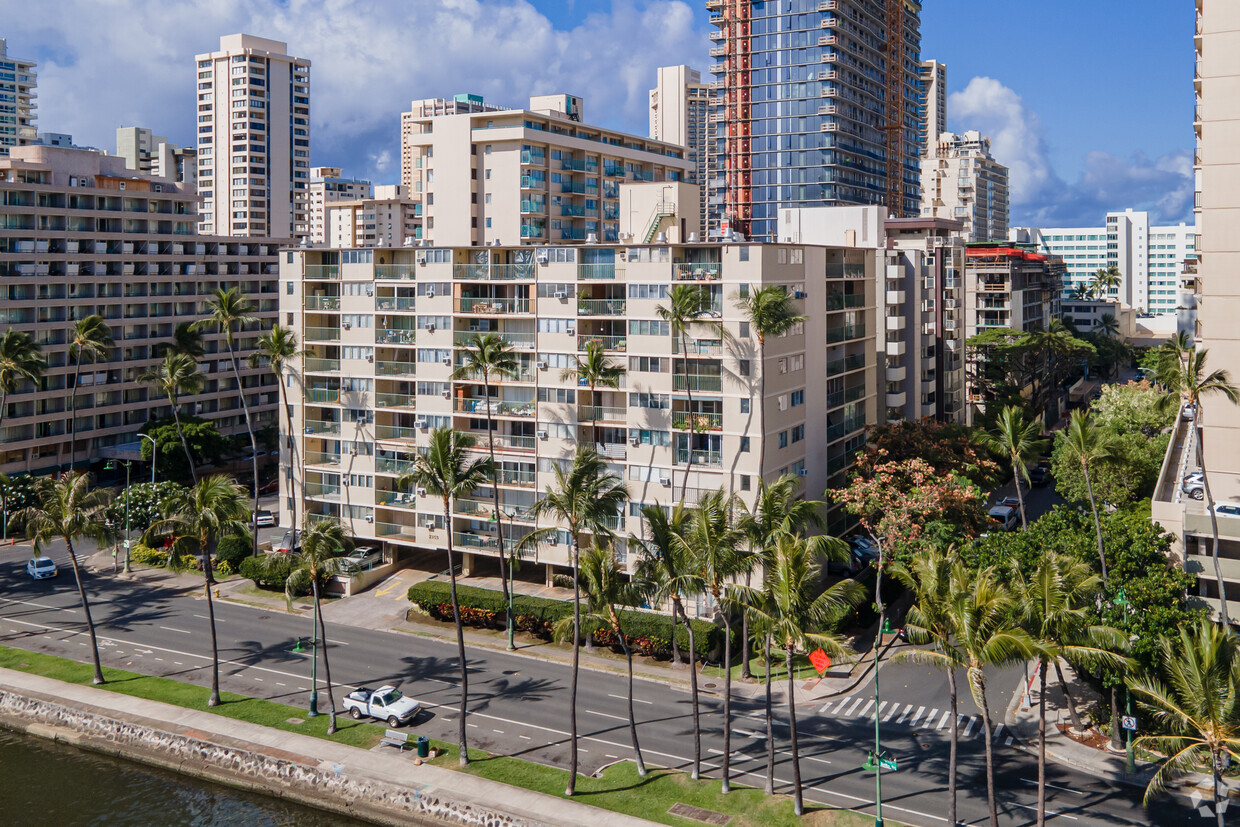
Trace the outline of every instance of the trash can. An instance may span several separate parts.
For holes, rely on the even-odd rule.
[[[429,757],[429,739],[425,736],[419,736],[416,741],[417,751],[417,756],[424,759]]]

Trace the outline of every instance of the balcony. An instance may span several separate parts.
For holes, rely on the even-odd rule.
[[[593,335],[581,335],[578,340],[578,351],[583,352],[587,350],[588,345],[592,342],[596,342],[600,344],[605,351],[625,352],[627,347],[627,336]]]
[[[864,416],[860,416],[839,424],[828,426],[827,433],[827,441],[832,442],[857,431],[863,430],[867,424]]]
[[[673,267],[673,278],[677,281],[718,281],[721,277],[721,263],[675,263]]]
[[[330,435],[339,436],[341,432],[341,423],[333,421],[310,420],[306,420],[304,424],[304,433],[309,436],[319,436]]]
[[[681,354],[703,356],[718,356],[723,354],[723,344],[721,339],[689,339],[682,344],[679,336],[672,339],[672,354]]]
[[[412,376],[416,375],[417,369],[417,364],[409,362],[385,361],[380,361],[376,363],[376,376]]]
[[[497,264],[453,264],[453,278],[459,280],[507,281],[516,280],[531,280],[536,278],[536,267],[533,263]]]
[[[378,344],[412,345],[416,343],[416,331],[411,329],[390,329],[376,328],[374,342]]]
[[[496,470],[494,480],[501,485],[526,488],[536,488],[536,472],[532,470],[518,470],[500,468]]]
[[[579,299],[577,311],[579,316],[623,316],[626,312],[626,301],[622,299]]]
[[[339,265],[305,265],[305,279],[310,280],[340,280],[340,272]]]
[[[722,376],[712,375],[673,374],[673,386],[675,391],[689,391],[720,392],[722,388]]]
[[[829,294],[826,298],[826,310],[833,311],[864,307],[866,303],[865,294]],[[888,298],[888,303],[892,303],[890,297],[894,294],[890,290],[887,294]],[[902,297],[904,291],[895,291]]]
[[[420,432],[418,428],[387,425],[376,425],[374,428],[375,438],[382,440],[407,441],[416,440]]]
[[[533,453],[536,448],[536,438],[532,436],[494,433],[493,437],[495,449],[499,451],[508,452]],[[475,434],[478,448],[484,448],[489,450],[490,446],[485,432],[480,434]]]
[[[615,263],[591,264],[583,264],[578,264],[578,280],[613,280],[616,278]]]
[[[827,408],[833,408],[858,400],[866,395],[866,390],[863,384],[842,390],[828,393],[827,400]]]
[[[689,431],[698,433],[722,430],[723,413],[697,413],[679,412],[673,412],[672,419],[672,428],[676,430]]]
[[[489,401],[483,399],[463,398],[457,398],[454,403],[454,410],[459,413],[465,413],[486,416],[532,417],[536,415],[536,406],[534,401],[516,401],[508,402],[495,400]]]
[[[606,422],[622,424],[627,423],[627,408],[616,406],[601,406],[579,405],[577,409],[577,414],[579,422]]]
[[[414,461],[382,456],[376,457],[375,464],[376,472],[392,475],[403,476],[412,472],[415,467]]]
[[[709,467],[722,468],[722,451],[704,450],[690,450],[681,448],[675,451],[674,464],[679,465],[688,465],[700,467]]]
[[[511,346],[519,349],[533,349],[535,345],[535,333],[512,333],[501,331],[479,330],[472,330],[468,331],[454,331],[453,344],[458,347],[471,347],[471,340],[476,336],[496,335]]]
[[[903,382],[907,375],[907,368],[903,366],[897,367],[886,367],[886,382]]]
[[[374,404],[376,408],[390,408],[410,410],[415,409],[415,396],[407,394],[385,393],[376,393]]]
[[[397,524],[382,522],[377,522],[373,525],[376,537],[394,537],[413,541],[416,537],[417,528],[413,525]]]
[[[375,496],[376,505],[380,505],[392,507],[397,507],[414,508],[416,504],[415,496],[410,492],[390,491],[376,491]]]
[[[907,398],[907,394],[903,392],[895,393],[889,393],[886,394],[886,407],[891,408],[903,408],[906,404]]]
[[[341,498],[341,490],[339,485],[335,484],[330,484],[307,482],[305,485],[305,496],[309,499],[319,499],[338,502]]]
[[[866,358],[864,354],[857,354],[842,358],[828,361],[827,366],[827,375],[830,376],[853,371],[864,368],[866,364]]]
[[[340,338],[340,329],[336,327],[306,327],[304,330],[304,341],[308,342],[321,341],[338,341]]]
[[[406,264],[380,264],[374,266],[375,276],[375,280],[414,280],[416,277],[416,269],[414,265]]]
[[[336,452],[305,451],[305,466],[315,466],[338,467],[341,463],[341,454]]]
[[[338,373],[341,368],[341,360],[337,359],[308,357],[304,358],[304,370],[308,373]]]
[[[416,308],[416,301],[414,297],[378,297],[375,301],[375,311],[400,312],[413,312]]]
[[[324,404],[338,404],[340,392],[338,389],[326,388],[306,388],[304,394],[305,401],[309,403]]]
[[[828,327],[827,334],[827,343],[835,343],[853,339],[864,338],[866,334],[864,323],[855,325],[847,325],[836,327]]]
[[[904,330],[906,327],[906,320],[904,316],[886,316],[886,329],[889,331],[893,331]]]
[[[305,296],[304,308],[308,311],[338,311],[340,308],[340,301],[339,297],[331,296]]]
[[[515,313],[529,314],[530,308],[529,299],[503,298],[461,298],[456,301],[456,312],[465,314],[482,315],[503,315]]]

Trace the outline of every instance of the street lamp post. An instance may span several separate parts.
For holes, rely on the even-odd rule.
[[[514,631],[515,620],[514,615],[514,599],[515,577],[513,569],[513,564],[516,556],[515,547],[513,547],[508,562],[508,578],[509,578],[507,624],[507,634],[508,638],[507,649],[511,651],[515,650]],[[511,526],[517,512],[505,512]]]
[[[130,499],[131,495],[130,486],[130,472],[132,461],[125,460],[118,463],[125,467],[126,474],[125,495],[125,537],[124,544],[125,552],[122,573],[131,574],[130,557]],[[118,461],[114,460],[108,462],[105,466],[105,470],[116,469]],[[115,573],[115,562],[113,570]]]
[[[156,452],[157,444],[155,439],[149,435],[139,433],[139,438],[150,441],[152,446],[151,469],[151,482],[154,486],[156,469],[155,470]]]
[[[875,745],[873,758],[876,788],[876,806],[875,827],[884,827],[882,812],[881,774],[883,769],[883,754],[881,748],[880,721],[881,717],[877,711],[881,704],[879,684],[879,660],[881,656],[881,647],[886,624],[885,607],[881,594],[884,549],[877,537],[873,537],[878,549],[878,566],[876,574],[875,596],[879,611],[879,627],[875,642],[874,691],[875,714],[874,719],[875,735]]]
[[[312,666],[312,686],[309,698],[309,706],[308,717],[317,717],[321,714],[317,709],[318,695],[317,688],[317,666],[318,654],[317,650],[318,644],[317,638],[318,624],[318,602],[316,599],[312,615],[312,635],[311,644]]]

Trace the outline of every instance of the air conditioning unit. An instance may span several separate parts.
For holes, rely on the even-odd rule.
[[[437,526],[435,519],[428,519],[424,521],[424,527],[428,529],[435,529]]]
[[[373,285],[366,285],[366,296],[374,296],[374,290]]]
[[[436,325],[432,324],[428,324],[425,329],[428,333],[432,333],[436,331]]]
[[[537,253],[537,263],[545,265],[549,263],[549,258],[548,253],[544,250],[542,250]]]
[[[428,429],[428,420],[424,419],[415,419],[414,427],[420,429]]]
[[[443,365],[449,366],[453,363],[450,357],[445,357],[440,360]]]
[[[342,327],[347,330],[352,328],[352,324],[347,322],[343,323]]]
[[[798,470],[798,475],[803,477],[808,475],[808,469],[803,468]]]
[[[793,292],[794,298],[799,299],[805,299],[807,295],[805,291],[798,290]]]
[[[372,515],[366,515],[364,520],[368,523],[373,523],[374,521],[374,516]]]
[[[536,367],[541,370],[544,370],[548,368],[548,363],[544,361],[536,361]]]
[[[347,478],[342,480],[342,485],[346,487],[350,486],[350,482]]]
[[[540,430],[536,432],[537,438],[542,439],[547,439],[549,435],[547,430]]]
[[[427,298],[433,298],[436,296],[436,292],[434,288],[428,288],[425,294]]]
[[[551,535],[546,539],[546,544],[550,546],[557,546],[559,541],[559,537],[555,535]]]
[[[636,446],[640,444],[640,437],[637,435],[631,435],[629,438],[629,445]]]
[[[418,487],[416,490],[417,496],[422,497],[427,495],[427,489],[423,487]]]
[[[666,476],[659,476],[659,483],[664,486],[670,486],[671,482],[670,477]]]
[[[426,266],[427,262],[425,258],[423,258],[418,261],[419,266]]]
[[[349,450],[350,456],[357,456],[357,448],[353,448]]]
[[[571,336],[575,336],[576,332],[575,328],[566,328],[566,334]]]
[[[375,358],[373,354],[367,356],[367,361],[372,364],[375,360]]]
[[[469,327],[469,331],[473,332],[477,332],[480,330],[479,325],[475,324],[471,324]]]
[[[443,398],[447,399],[451,397],[451,393],[450,389],[445,389],[442,393]]]
[[[553,297],[560,300],[566,300],[568,296],[567,291],[554,291]]]

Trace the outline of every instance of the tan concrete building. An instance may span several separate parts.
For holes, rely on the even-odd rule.
[[[268,237],[297,240],[309,234],[307,200],[310,172],[310,60],[288,55],[286,43],[244,34],[221,36],[219,50],[197,55],[198,185],[202,200],[199,230],[202,234],[239,237]]]
[[[141,127],[118,127],[116,131],[116,155],[124,158],[129,169],[197,186],[197,150],[193,147],[180,147],[173,144],[165,137],[156,135],[149,129]]]
[[[688,150],[687,156],[694,166],[694,180],[698,184],[701,204],[699,226],[692,228],[702,238],[706,238],[706,214],[707,192],[712,156],[709,117],[714,93],[711,84],[702,82],[700,73],[685,65],[658,67],[655,88],[649,91],[649,136],[654,139],[683,146]]]
[[[963,222],[966,241],[973,242],[1001,241],[1008,238],[1009,206],[1009,173],[1007,168],[995,161],[990,151],[990,140],[975,130],[959,135],[948,132],[941,133],[933,149],[921,162],[922,194],[921,214],[923,218],[944,218]]]
[[[238,286],[258,309],[257,315],[267,327],[277,319],[276,285],[277,245],[268,239],[227,239],[197,235],[196,195],[189,185],[130,171],[122,158],[86,150],[31,146],[16,149],[0,162],[0,327],[31,332],[49,360],[46,377],[37,389],[26,382],[8,396],[0,441],[0,473],[45,472],[68,466],[70,433],[76,428],[78,444],[77,462],[92,461],[129,444],[136,454],[136,431],[150,418],[172,415],[161,394],[136,381],[139,373],[158,363],[156,347],[170,338],[178,322],[200,319],[215,287]],[[183,398],[185,412],[216,420],[224,434],[244,432],[244,421],[222,338],[214,332],[205,334],[207,356],[199,363],[208,380],[203,394]],[[71,422],[70,399],[74,366],[67,356],[67,335],[74,322],[97,312],[109,325],[116,343],[111,359],[82,367],[75,426]],[[269,371],[249,369],[243,359],[243,380],[257,428],[275,419],[278,391]],[[246,356],[258,332],[246,330],[238,336],[240,352]]]
[[[923,147],[923,157],[928,157],[934,154],[940,135],[946,132],[947,93],[946,88],[946,64],[935,60],[925,60],[920,63],[919,80],[923,98],[923,120],[924,124]]]
[[[529,110],[491,108],[472,96],[466,101],[415,102],[411,111],[402,115],[402,181],[413,199],[423,202],[425,240],[440,246],[472,246],[585,242],[593,238],[601,242],[619,242],[620,184],[627,182],[673,182],[691,179],[694,166],[681,146],[583,124],[581,99],[567,94],[531,97]],[[652,241],[663,217],[651,214],[637,241]]]
[[[382,185],[374,188],[374,197],[331,204],[326,211],[326,244],[332,247],[387,247],[410,246],[422,238],[422,204],[408,199],[402,185]]]
[[[354,178],[344,178],[341,167],[311,167],[307,201],[307,212],[309,219],[309,241],[315,244],[325,244],[329,242],[328,209],[337,203],[359,201],[370,197],[372,192],[371,181]],[[351,246],[346,243],[339,246]]]
[[[35,61],[13,57],[8,54],[6,40],[0,37],[0,95],[4,96],[7,103],[6,107],[0,107],[0,157],[7,156],[12,148],[34,144],[37,139],[37,74]]]
[[[877,251],[801,244],[670,244],[383,248],[291,251],[281,263],[281,311],[291,316],[307,351],[295,370],[293,457],[282,439],[282,465],[296,470],[280,492],[286,521],[291,499],[304,500],[311,515],[339,516],[356,537],[384,542],[396,550],[443,548],[450,530],[457,548],[467,552],[466,568],[497,551],[489,490],[457,503],[449,527],[437,499],[396,484],[433,428],[448,426],[486,439],[488,414],[498,423],[495,435],[504,528],[516,540],[536,527],[529,510],[579,444],[592,443],[627,484],[632,501],[615,519],[619,536],[640,532],[639,506],[671,503],[723,487],[751,501],[761,477],[771,481],[783,472],[801,476],[810,495],[840,483],[880,413],[874,356]],[[811,319],[791,334],[768,341],[761,361],[753,331],[733,303],[737,294],[768,284],[784,285]],[[471,335],[489,332],[502,336],[517,352],[518,376],[493,386],[488,399],[477,381],[450,378]],[[726,335],[701,324],[681,343],[656,313],[674,284],[698,284]],[[626,374],[619,388],[590,391],[562,374],[591,341],[600,343]],[[553,568],[568,565],[568,543],[562,532],[527,561]],[[766,372],[765,399],[759,393],[758,378]]]

